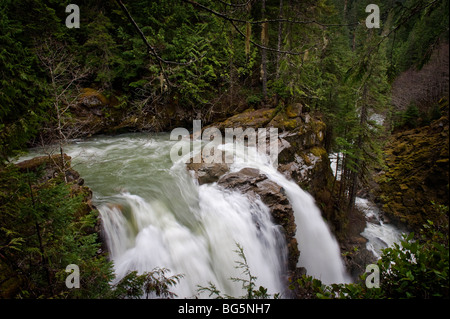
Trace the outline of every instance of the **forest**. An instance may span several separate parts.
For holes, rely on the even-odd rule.
[[[373,195],[392,220],[406,224],[412,233],[399,245],[388,249],[377,263],[383,271],[395,261],[395,271],[384,271],[380,288],[368,290],[363,281],[346,285],[326,285],[311,277],[299,277],[290,284],[297,298],[448,298],[448,96],[449,92],[448,51],[448,0],[213,0],[114,0],[103,1],[1,0],[0,12],[0,298],[132,298],[142,296],[142,291],[166,298],[174,297],[171,288],[184,279],[182,274],[174,275],[164,267],[142,274],[133,271],[112,286],[114,267],[100,238],[99,212],[92,203],[92,191],[83,183],[64,152],[69,142],[99,135],[114,135],[131,132],[168,132],[177,127],[192,128],[192,120],[201,120],[204,126],[222,122],[245,111],[273,110],[274,114],[289,118],[294,106],[301,105],[299,113],[308,114],[324,123],[325,131],[323,146],[327,154],[336,154],[341,170],[340,180],[328,183],[328,196],[323,197],[325,216],[333,225],[338,239],[343,238],[359,193],[377,191]],[[58,152],[27,164],[16,163],[31,148],[58,144]],[[67,264],[78,264],[83,271],[81,289],[66,289]],[[241,280],[249,298],[270,297],[262,286],[257,290],[246,264],[242,261],[241,266],[250,279]],[[366,21],[371,13],[365,7],[375,3],[379,9],[379,27],[369,28]],[[74,2],[80,10],[78,18],[65,8]],[[202,289],[221,296],[214,286]],[[282,128],[289,132],[291,122],[285,120]],[[412,253],[417,257],[417,263],[407,262]],[[79,25],[73,27],[71,19],[79,19]],[[237,254],[245,261],[245,254],[240,249]],[[415,205],[407,205],[409,199],[416,199]]]

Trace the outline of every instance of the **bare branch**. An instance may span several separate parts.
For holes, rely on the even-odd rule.
[[[221,3],[227,6],[235,7],[236,8],[243,7],[247,7],[250,3],[254,1],[255,0],[248,0],[247,2],[243,3],[239,3],[235,4],[226,2],[226,1],[221,0],[217,0]]]
[[[268,51],[277,52],[281,54],[296,55],[301,55],[305,53],[305,51],[298,52],[281,50],[276,49],[262,45],[250,39],[249,38],[250,43],[261,49],[264,49]],[[246,36],[233,21],[230,21],[230,22],[234,28],[242,37],[246,38]]]
[[[155,48],[149,43],[146,37],[143,32],[137,24],[126,7],[121,0],[115,0],[125,13],[128,18],[140,36],[144,43],[148,49],[148,53],[156,59],[158,63],[160,70],[169,86],[174,86],[169,80],[164,68],[163,64],[169,64],[183,66],[189,65],[196,62],[198,58],[189,60],[188,62],[179,62],[167,60],[163,59],[157,52]]]

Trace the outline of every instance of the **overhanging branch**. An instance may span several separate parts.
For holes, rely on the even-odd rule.
[[[122,9],[126,15],[128,19],[132,24],[140,36],[144,43],[148,49],[148,53],[157,60],[159,68],[165,80],[169,86],[174,86],[170,82],[164,68],[164,64],[180,65],[183,66],[189,65],[197,61],[197,59],[186,62],[178,62],[174,61],[166,60],[161,57],[156,50],[148,41],[146,37],[143,32],[137,24],[126,7],[121,0],[115,0]]]

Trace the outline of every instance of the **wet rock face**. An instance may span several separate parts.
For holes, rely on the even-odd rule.
[[[380,172],[377,181],[379,187],[377,194],[381,201],[384,213],[395,223],[405,224],[414,231],[419,231],[421,227],[428,220],[437,221],[439,216],[432,202],[448,206],[449,156],[449,125],[448,116],[446,115],[426,126],[393,134],[384,150],[384,156],[386,168]]]
[[[200,185],[207,183],[217,182],[222,175],[226,173],[229,169],[228,164],[224,163],[207,163],[201,162],[203,163],[187,163],[187,169],[193,172],[193,177],[197,179]]]

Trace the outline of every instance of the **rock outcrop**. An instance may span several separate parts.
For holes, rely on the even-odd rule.
[[[319,207],[331,207],[331,194],[328,190],[333,178],[327,153],[323,147],[323,143],[325,135],[325,125],[320,119],[309,114],[302,113],[302,105],[297,103],[289,106],[284,109],[250,109],[213,125],[204,127],[203,129],[213,126],[223,132],[228,128],[255,128],[278,128],[278,170],[295,181],[304,189],[308,191],[319,200]],[[288,249],[288,269],[293,273],[301,273],[296,267],[300,252],[295,238],[296,226],[292,207],[281,186],[270,180],[257,169],[245,168],[237,172],[228,172],[230,166],[220,163],[188,163],[187,167],[198,180],[200,184],[216,182],[223,187],[239,191],[252,198],[259,198],[269,207],[274,222],[283,227]]]
[[[227,128],[236,128],[240,127],[244,130],[249,127],[254,128],[278,128],[279,140],[278,153],[278,169],[288,177],[293,179],[305,190],[312,194],[323,209],[329,206],[331,194],[329,190],[333,177],[327,152],[324,147],[324,142],[326,130],[326,125],[319,117],[315,117],[308,113],[302,113],[303,108],[300,103],[295,103],[281,110],[275,108],[253,109],[249,109],[241,113],[231,117],[224,121],[211,125],[223,132]],[[211,126],[206,126],[205,129]]]
[[[414,231],[418,231],[428,220],[436,221],[439,217],[433,203],[449,206],[449,128],[448,113],[428,126],[418,128],[393,134],[385,148],[385,159],[386,169],[380,172],[376,180],[380,188],[376,193],[381,202],[384,213],[394,222],[405,224]]]

